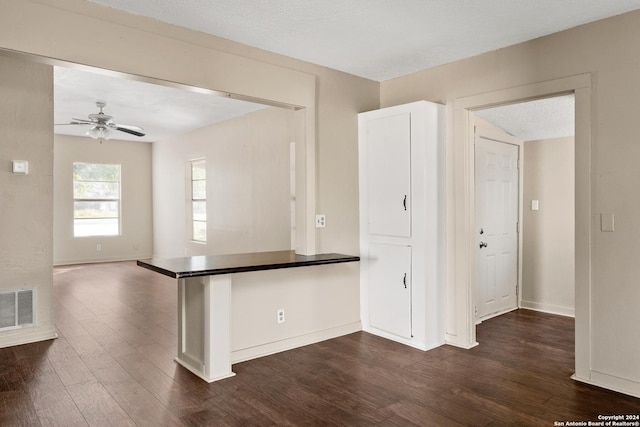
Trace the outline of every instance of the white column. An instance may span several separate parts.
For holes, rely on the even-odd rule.
[[[208,382],[212,382],[235,375],[231,370],[230,347],[230,321],[231,275],[217,275],[183,279],[178,280],[178,355],[175,361]]]
[[[231,286],[231,275],[216,275],[207,277],[208,281],[204,286],[204,373],[210,382],[236,375],[231,370],[230,326]]]

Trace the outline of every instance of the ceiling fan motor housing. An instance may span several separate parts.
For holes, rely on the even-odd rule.
[[[98,124],[106,124],[111,122],[113,117],[103,113],[102,112],[95,114],[91,114],[88,116],[90,120],[94,121]]]

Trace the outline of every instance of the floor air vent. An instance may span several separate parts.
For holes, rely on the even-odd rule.
[[[21,290],[17,291],[5,292],[0,293],[0,330],[16,328],[32,325],[34,321],[33,290]]]

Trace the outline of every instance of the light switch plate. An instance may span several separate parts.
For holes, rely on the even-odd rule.
[[[13,160],[12,163],[12,172],[15,174],[28,174],[28,161],[24,160]]]
[[[612,213],[601,213],[601,231],[606,232],[613,232],[614,230],[614,221],[615,223],[614,214]]]
[[[531,210],[534,211],[538,211],[539,209],[539,200],[531,200]]]

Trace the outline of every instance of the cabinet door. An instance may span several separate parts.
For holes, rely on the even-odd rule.
[[[370,325],[374,327],[405,338],[411,338],[412,333],[411,314],[411,247],[385,244],[370,244],[369,251],[369,257]]]
[[[410,112],[371,120],[367,122],[367,162],[368,200],[368,226],[369,234],[403,237],[411,237],[411,222],[410,197],[411,183],[410,150],[411,144],[410,121]]]

